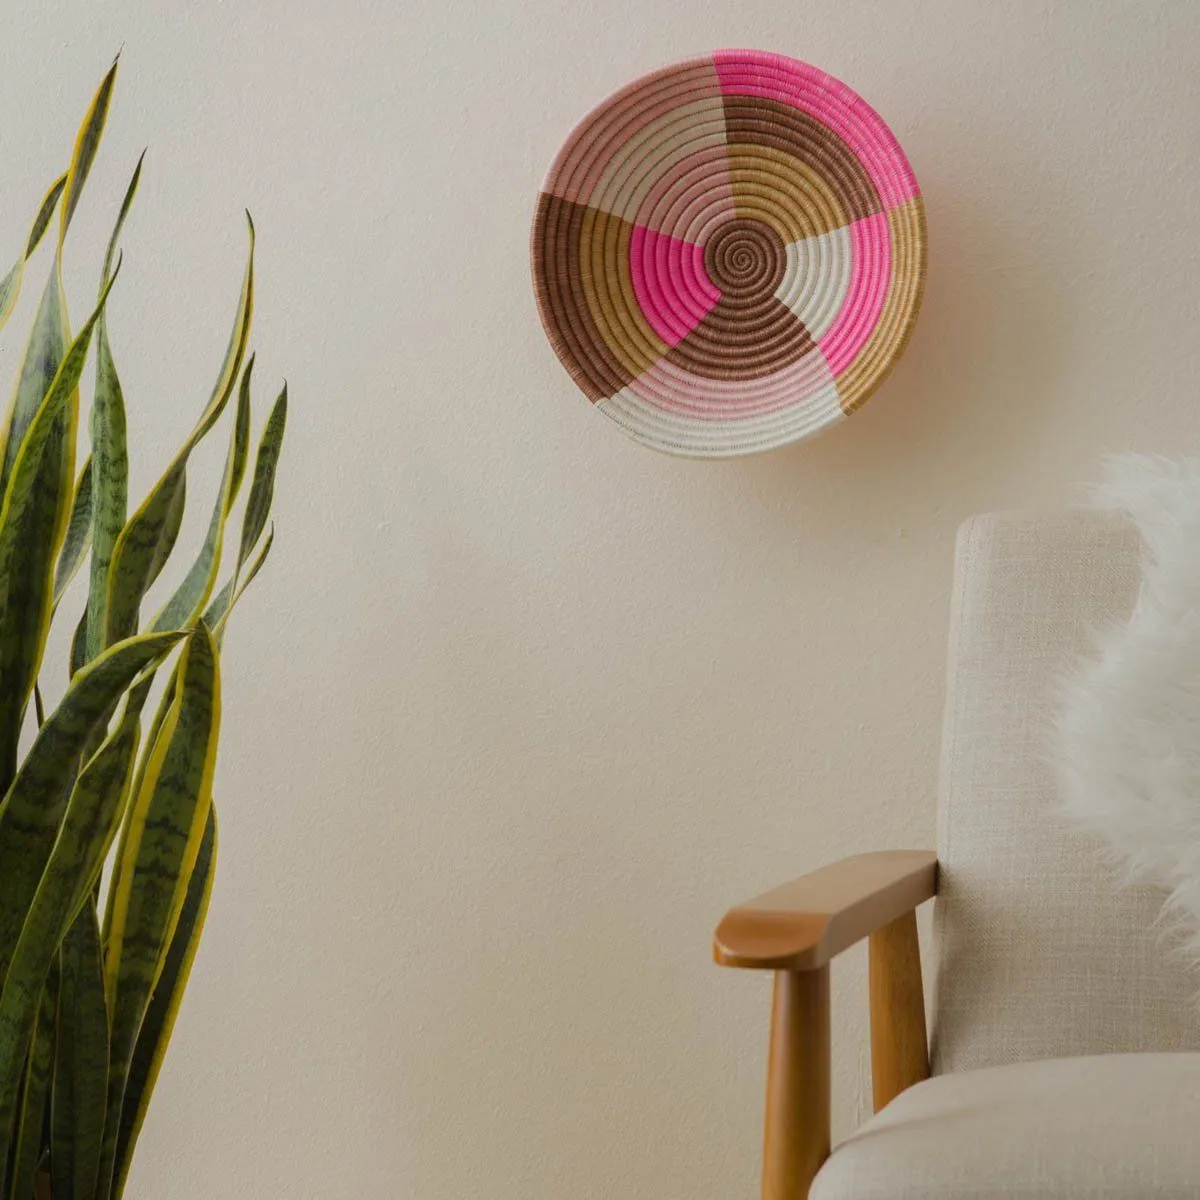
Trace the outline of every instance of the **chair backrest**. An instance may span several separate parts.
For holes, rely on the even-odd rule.
[[[1061,816],[1059,790],[1051,755],[1056,690],[1065,673],[1094,647],[1095,632],[1130,615],[1140,575],[1138,534],[1119,516],[1074,510],[1054,515],[996,514],[971,519],[959,532],[952,610],[938,829],[940,879],[934,919],[936,968],[932,1069],[945,1072],[1033,1059],[1122,1051],[1200,1049],[1200,974],[1186,969],[1156,924],[1163,896],[1148,888],[1122,888],[1100,845]]]

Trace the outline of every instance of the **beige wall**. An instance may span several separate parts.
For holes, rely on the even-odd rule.
[[[754,1194],[768,983],[709,965],[708,932],[726,904],[843,852],[931,842],[942,648],[953,527],[973,509],[1063,503],[1105,450],[1195,448],[1197,434],[1200,9],[1179,4],[709,0],[516,0],[487,6],[405,0],[265,0],[204,4],[9,4],[0,86],[1,244],[13,247],[111,53],[124,41],[124,67],[107,147],[68,254],[77,314],[94,284],[101,239],[138,148],[152,146],[111,319],[140,452],[135,486],[143,488],[202,401],[221,350],[242,250],[239,210],[249,204],[261,227],[258,343],[262,383],[287,373],[294,397],[274,559],[228,640],[221,860],[209,929],[135,1173],[134,1196],[189,1200],[225,1195],[437,1200],[722,1200]],[[540,333],[529,286],[525,238],[537,181],[576,117],[640,71],[716,46],[747,44],[796,54],[839,74],[878,106],[907,148],[927,195],[931,256],[926,305],[905,361],[869,407],[822,439],[762,458],[715,464],[672,461],[628,442],[577,395]],[[844,1130],[861,1104],[859,958],[837,971],[838,1112]]]

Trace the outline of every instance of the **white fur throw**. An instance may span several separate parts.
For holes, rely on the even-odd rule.
[[[1083,824],[1104,838],[1131,881],[1160,884],[1170,893],[1165,912],[1185,939],[1193,960],[1200,962],[1200,459],[1171,460],[1129,455],[1108,462],[1105,482],[1094,491],[1097,506],[1126,511],[1140,530],[1143,547],[1143,581],[1135,609],[1127,627],[1100,632],[1099,658],[1083,667],[1066,685],[1060,714],[1058,754],[1068,808]]]

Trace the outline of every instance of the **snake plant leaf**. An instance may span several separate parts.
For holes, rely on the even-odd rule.
[[[230,492],[228,504],[231,509],[237,498],[244,478],[248,459],[251,417],[250,381],[256,355],[251,354],[243,371],[242,382],[240,386],[232,444],[232,461],[230,473]]]
[[[51,185],[43,199],[30,231],[26,244],[24,257],[27,261],[38,247],[55,211],[67,181],[67,175],[65,172]]]
[[[237,581],[231,577],[216,594],[206,609],[203,618],[205,624],[212,628],[220,646],[223,621],[229,610],[231,598]]]
[[[61,192],[59,231],[57,253],[35,320],[6,425],[4,456],[0,466],[0,496],[4,495],[8,480],[25,432],[41,402],[62,358],[69,331],[62,281],[62,253],[65,237],[91,168],[107,117],[117,66],[115,60],[93,98],[78,134],[69,168]],[[38,216],[39,222],[49,215],[46,211],[49,194]]]
[[[125,191],[119,211],[108,241],[102,268],[100,284],[101,289],[110,275],[120,236],[136,195],[147,150],[143,148]]]
[[[76,796],[70,799],[47,872],[54,866],[57,855],[74,870],[77,861],[69,856],[77,852],[70,846],[70,828],[82,826],[82,858],[78,862],[75,891],[70,906],[72,915],[95,893],[112,844],[128,807],[140,743],[140,718],[154,680],[157,663],[151,663],[138,677],[128,691],[120,721],[89,762],[95,762],[95,782],[81,790],[78,800],[78,813],[71,812]],[[120,783],[108,789],[105,774]],[[107,754],[103,760],[99,752],[107,747]],[[124,773],[116,774],[123,764]],[[47,885],[45,874],[41,885]]]
[[[274,529],[272,525],[258,552],[234,592],[235,580],[231,579],[226,583],[205,614],[204,621],[212,628],[219,649],[222,644],[228,618],[233,608],[244,593],[264,564],[270,552],[273,543]]]
[[[286,382],[273,406],[260,441],[244,519],[238,560],[240,565],[245,563],[263,531],[272,505],[276,472],[286,426],[288,399]]]
[[[104,1143],[101,1162],[99,1196],[106,1200],[112,1195],[121,1113],[138,1034],[177,926],[207,824],[220,723],[220,687],[218,653],[210,631],[201,623],[189,634],[178,663],[172,702],[166,717],[148,749],[147,763],[131,812],[128,829],[111,885],[114,899],[106,953],[106,982],[111,1014],[111,1058]]]
[[[130,797],[136,797],[140,794],[148,760],[151,756],[151,750],[157,743],[160,731],[172,708],[177,688],[179,665],[178,661],[173,668],[169,680],[160,697],[160,703],[151,722],[148,734],[141,743],[148,749],[140,757],[135,767]],[[154,669],[147,669],[131,688],[127,704],[136,704],[140,713],[147,696],[136,694],[143,690],[147,695],[154,678]],[[120,829],[118,845],[113,861],[118,864],[124,859],[133,813],[132,805],[127,803]],[[110,885],[107,891],[105,910],[101,927],[104,945],[110,942],[116,889]]]
[[[0,330],[4,326],[16,305],[20,293],[25,264],[39,245],[61,196],[67,177],[64,173],[51,186],[42,201],[34,221],[24,249],[14,265],[0,282]]]
[[[53,594],[53,606],[57,607],[65,591],[76,575],[87,553],[91,538],[93,489],[93,458],[89,455],[76,482],[73,501],[66,534],[56,567]]]
[[[56,1047],[51,1090],[50,1157],[53,1196],[76,1200],[94,1200],[102,1140],[108,1066],[108,1022],[104,986],[102,952],[94,904],[85,904],[63,942],[60,958],[60,977]]]
[[[132,810],[129,835],[111,885],[115,899],[106,960],[106,975],[109,993],[114,997],[114,1033],[129,1022],[130,1008],[148,998],[178,917],[207,817],[220,723],[220,693],[218,653],[210,631],[201,623],[188,635],[176,669],[172,699],[148,749],[146,766]]]
[[[250,213],[246,212],[248,231],[248,255],[233,326],[220,371],[208,404],[201,416],[194,437],[202,436],[219,417],[234,387],[247,347],[252,323],[254,294],[254,261],[255,229]]]
[[[130,696],[120,722],[80,772],[76,780],[35,893],[29,905],[0,994],[0,1144],[11,1136],[20,1084],[20,1066],[25,1060],[37,1017],[37,1004],[49,969],[80,909],[88,905],[126,800],[138,742],[140,710],[147,691]]]
[[[25,1069],[12,1165],[7,1174],[12,1187],[4,1195],[29,1197],[34,1195],[35,1178],[41,1165],[47,1104],[53,1059],[58,982],[58,971],[55,963],[42,991],[35,1031]],[[0,1166],[0,1188],[6,1181],[5,1173]]]
[[[141,601],[166,564],[178,536],[186,501],[186,470],[177,462],[171,465],[122,529],[114,546],[106,589],[104,644],[110,644],[137,633]]]
[[[286,426],[287,406],[287,388],[285,383],[271,410],[256,455],[255,467],[241,532],[239,552],[233,573],[210,603],[204,614],[205,623],[215,631],[219,647],[223,637],[224,620],[234,599],[242,593],[244,586],[239,587],[240,574],[259,539],[268,517],[273,500],[275,476]],[[270,536],[245,584],[249,582],[262,566],[270,547]]]
[[[69,796],[79,757],[96,727],[106,721],[117,701],[145,668],[160,661],[184,635],[175,632],[137,637],[118,644],[82,669],[72,680],[57,708],[48,715],[0,807],[0,876],[5,882],[0,891],[0,983],[5,977],[24,921],[54,846]]]
[[[200,550],[182,581],[152,623],[152,631],[187,627],[198,618],[210,596],[220,564],[226,522],[235,501],[244,474],[248,450],[250,411],[250,383],[254,361],[252,354],[243,371],[235,418],[220,488]]]
[[[245,576],[239,586],[229,610],[234,606],[252,582],[265,563],[272,547],[274,538],[274,525],[272,524],[255,558],[246,571]],[[223,620],[229,616],[227,611]]]
[[[160,701],[143,744],[147,747],[147,752],[141,755],[136,766],[130,796],[135,797],[140,795],[151,748],[157,743],[160,731],[172,709],[178,684],[180,663],[176,662],[173,668],[169,680],[160,697]],[[136,705],[140,713],[153,680],[155,668],[146,670],[131,688],[127,704]],[[105,911],[102,926],[102,936],[106,946],[110,940],[113,914],[117,888],[110,886],[107,892]],[[133,812],[132,806],[127,805],[120,831],[118,845],[114,860],[118,865],[124,858]]]
[[[69,328],[61,276],[56,263],[52,268],[40,300],[21,363],[16,384],[6,417],[3,458],[0,462],[0,498],[4,495],[25,435],[49,389],[63,359],[69,339]]]
[[[253,310],[253,280],[254,227],[250,221],[248,258],[232,331],[218,378],[205,410],[169,467],[122,529],[113,549],[106,594],[105,638],[107,645],[135,633],[139,625],[141,601],[166,561],[178,535],[186,484],[186,465],[191,452],[221,416],[232,392],[246,350]]]
[[[0,509],[0,788],[7,788],[14,772],[19,735],[28,699],[38,672],[51,617],[55,560],[66,533],[70,509],[77,416],[77,386],[93,329],[117,273],[113,274],[97,307],[67,351],[24,437]]]
[[[273,542],[274,530],[273,525],[235,593],[236,578],[229,579],[205,611],[203,622],[212,632],[218,651],[221,646],[229,614],[267,559]],[[178,679],[179,664],[176,664],[168,684],[164,690],[144,744],[148,747],[154,745],[160,730],[171,708]],[[105,943],[109,940],[116,892],[116,888],[109,888],[102,927]],[[131,795],[139,796],[148,756],[147,754],[139,761]],[[126,820],[122,828],[116,862],[123,861],[131,814],[127,813]]]
[[[92,548],[87,615],[86,652],[81,661],[94,657],[103,649],[108,575],[114,547],[126,520],[128,495],[128,455],[125,404],[108,334],[106,314],[102,316],[97,329],[96,374],[90,425],[94,478],[94,501],[92,515]],[[136,194],[145,155],[143,150],[128,185],[105,254],[101,278],[105,281],[109,277],[120,234]]]
[[[188,883],[187,893],[165,961],[139,1033],[127,1081],[118,1136],[114,1200],[120,1200],[136,1144],[171,1036],[203,928],[213,884],[218,839],[216,809],[211,803],[196,863]]]
[[[49,188],[42,201],[30,231],[26,244],[24,255],[25,260],[29,259],[38,247],[56,209],[67,181],[67,174],[63,173]]]
[[[94,477],[91,536],[92,552],[89,568],[89,594],[86,618],[86,658],[95,657],[104,647],[108,578],[115,545],[126,520],[129,472],[124,398],[105,324],[101,323],[97,336],[96,374],[90,423]]]
[[[60,254],[69,224],[74,214],[99,146],[109,109],[119,61],[119,55],[100,83],[78,132],[66,181],[62,207],[60,212],[59,245]]]
[[[36,975],[44,965],[37,955],[56,950],[67,930],[98,884],[103,865],[125,807],[140,735],[140,716],[150,687],[140,681],[131,688],[119,722],[84,766],[74,784],[50,855],[24,921],[0,998],[0,1047],[4,1040],[10,995],[16,996],[23,983],[20,972]]]
[[[88,661],[86,644],[87,630],[87,614],[86,609],[77,623],[71,641],[69,653],[68,668],[69,677],[73,677]]]

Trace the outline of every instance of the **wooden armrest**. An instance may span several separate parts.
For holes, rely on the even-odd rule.
[[[775,977],[768,1062],[762,1186],[762,1200],[805,1200],[814,1176],[830,1153],[830,959],[868,935],[872,1082],[876,1112],[906,1088],[928,1077],[929,1069],[920,959],[915,909],[937,891],[937,858],[932,851],[894,851],[858,855],[824,868],[729,911],[714,934],[714,959],[724,966],[773,969]]]
[[[812,970],[821,967],[851,945],[901,917],[935,895],[937,879],[937,859],[934,851],[883,851],[849,857],[764,894],[729,911],[715,930],[713,950],[715,962],[725,966],[792,971]]]

